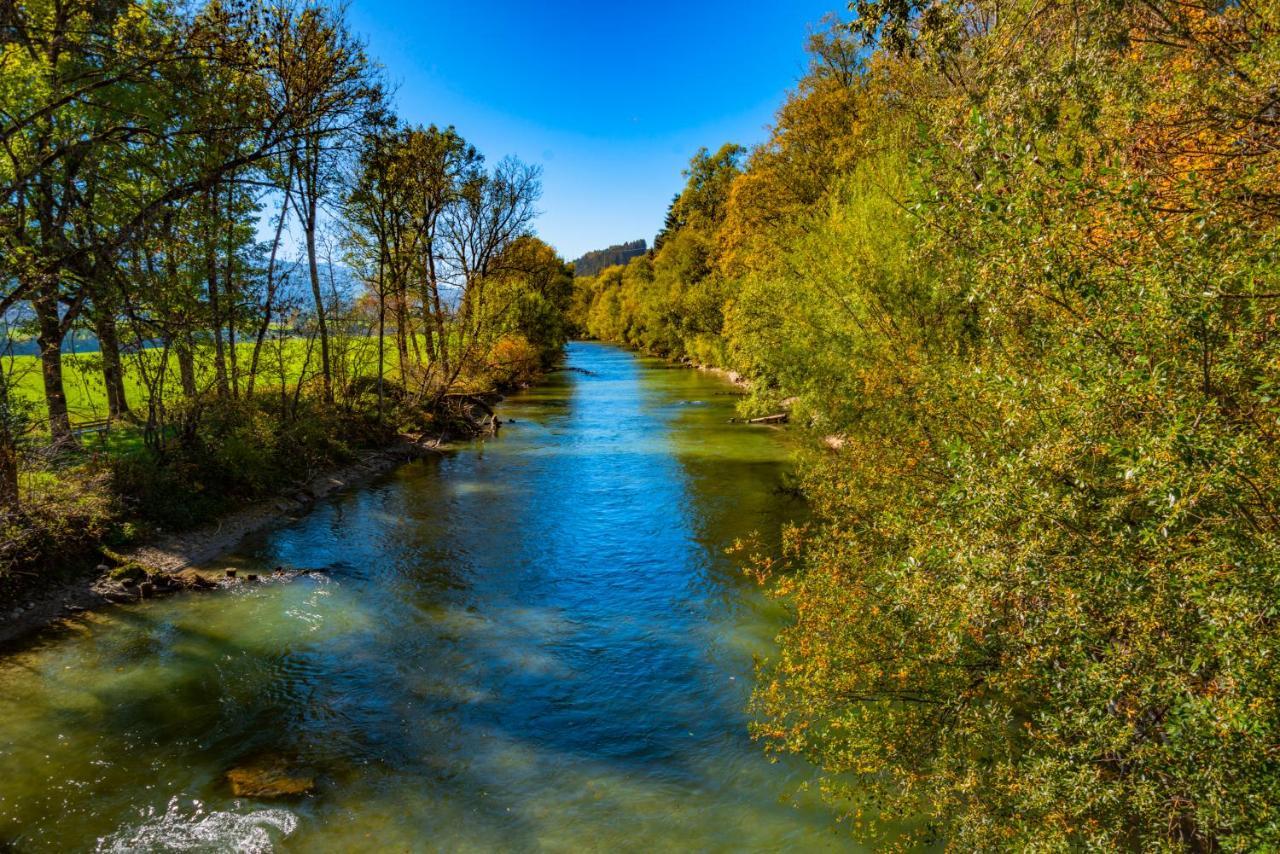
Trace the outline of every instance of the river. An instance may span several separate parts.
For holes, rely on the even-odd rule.
[[[803,508],[784,491],[788,451],[780,431],[732,423],[733,389],[717,378],[598,344],[574,343],[568,349],[568,369],[503,403],[500,415],[513,421],[497,438],[411,464],[373,485],[327,500],[305,517],[250,539],[220,564],[262,571],[280,564],[324,573],[117,608],[52,630],[0,661],[0,850],[104,850],[489,851],[826,850],[849,847],[816,797],[796,792],[812,772],[799,762],[771,762],[746,732],[755,658],[769,655],[784,613],[760,593],[723,549],[751,530],[772,531]],[[270,801],[232,795],[226,772],[248,764],[315,781],[310,795]]]

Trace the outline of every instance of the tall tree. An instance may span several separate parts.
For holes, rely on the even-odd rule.
[[[352,37],[335,8],[323,6],[284,6],[272,42],[272,63],[283,100],[295,107],[298,137],[291,168],[294,184],[291,198],[304,234],[310,282],[320,339],[322,381],[326,402],[334,400],[333,373],[326,301],[322,287],[317,239],[323,205],[337,196],[335,188],[340,173],[339,160],[348,147],[354,147],[355,131],[376,106],[380,93],[361,45]]]

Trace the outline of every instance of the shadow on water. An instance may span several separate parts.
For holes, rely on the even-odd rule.
[[[720,381],[599,345],[574,344],[569,360],[593,373],[558,372],[545,385],[503,403],[503,416],[516,419],[496,440],[410,465],[372,487],[333,499],[293,525],[249,539],[229,561],[248,567],[296,566],[328,570],[321,575],[121,608],[54,635],[0,665],[0,766],[23,769],[0,780],[0,836],[28,849],[181,847],[194,837],[213,847],[468,849],[791,849],[842,847],[827,813],[811,799],[785,800],[810,773],[798,764],[771,764],[748,739],[746,712],[755,656],[768,654],[782,618],[722,552],[733,539],[756,529],[768,532],[803,509],[775,489],[786,475],[786,447],[775,432],[728,424],[733,402]],[[276,805],[231,797],[223,777],[228,769],[268,754],[314,772],[314,793]]]

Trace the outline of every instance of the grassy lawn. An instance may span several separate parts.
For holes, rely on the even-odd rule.
[[[101,371],[101,359],[99,353],[63,354],[63,383],[73,424],[104,420],[109,412]],[[306,340],[291,338],[281,342],[267,341],[263,347],[256,386],[260,390],[278,389],[283,382],[291,385],[297,382],[305,366],[309,379],[318,373],[320,362],[319,343],[313,341],[309,360]],[[18,396],[35,404],[41,418],[44,412],[44,391],[39,360],[37,356],[17,356],[4,359],[3,367],[13,378]],[[335,354],[342,350],[357,373],[371,376],[376,373],[377,348],[375,339],[364,337],[333,339],[331,346]],[[130,406],[137,411],[145,411],[148,390],[140,374],[139,355],[123,356],[126,392]],[[197,388],[212,388],[215,377],[212,346],[197,347],[195,363]],[[182,395],[177,359],[171,352],[165,384],[165,400],[178,401]],[[252,358],[253,343],[237,344],[236,355],[242,373],[246,371]],[[386,371],[389,378],[396,373],[395,343],[389,337],[386,341]],[[153,349],[144,353],[148,372],[155,372],[162,354],[161,350]]]

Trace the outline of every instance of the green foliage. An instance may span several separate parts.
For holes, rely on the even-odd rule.
[[[394,433],[372,413],[337,413],[313,398],[302,401],[299,410],[282,415],[268,396],[254,401],[204,401],[195,428],[161,453],[146,448],[111,460],[113,491],[127,498],[132,516],[163,528],[180,529],[195,525],[245,501],[255,499],[309,479],[353,458],[352,448],[377,446],[391,439]]]
[[[849,826],[865,840],[893,840],[905,825],[962,850],[1270,850],[1280,846],[1277,681],[1280,522],[1275,295],[1280,234],[1280,142],[1273,119],[1280,6],[1085,3],[1059,5],[862,3],[856,31],[879,47],[859,61],[838,28],[815,41],[812,70],[780,111],[778,129],[730,182],[715,216],[681,216],[686,201],[715,183],[695,178],[677,201],[647,281],[632,291],[620,269],[580,283],[574,310],[590,334],[733,368],[752,379],[751,407],[792,406],[793,423],[813,437],[801,473],[816,519],[788,533],[786,553],[749,562],[796,613],[756,691],[757,735],[774,749],[803,754],[824,770],[824,791],[849,809]]]

